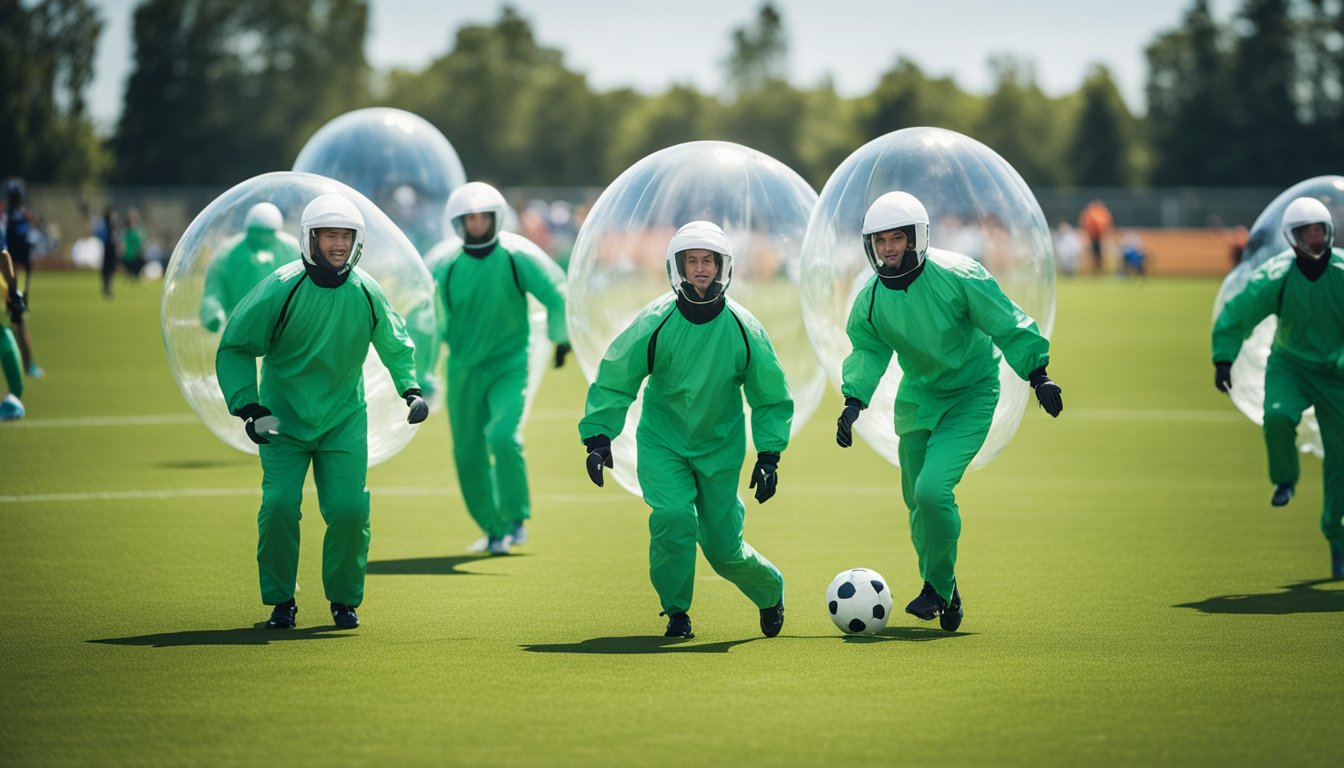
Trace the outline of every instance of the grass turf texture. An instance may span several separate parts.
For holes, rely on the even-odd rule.
[[[615,484],[598,491],[587,480],[575,429],[585,390],[578,366],[548,373],[526,432],[536,513],[529,542],[512,558],[467,557],[464,547],[477,536],[457,494],[445,415],[435,413],[404,452],[370,472],[374,531],[362,628],[351,633],[332,629],[320,581],[321,520],[310,488],[306,497],[297,630],[264,632],[254,561],[258,462],[225,446],[192,418],[167,369],[158,324],[158,283],[119,286],[115,303],[102,302],[91,274],[39,274],[34,281],[32,332],[47,379],[29,383],[26,422],[0,426],[6,473],[0,496],[0,554],[7,580],[0,598],[0,736],[6,765],[337,763],[508,765],[843,764],[925,754],[947,765],[1184,764],[1333,764],[1339,757],[1344,582],[1328,582],[1328,550],[1318,531],[1321,462],[1306,457],[1299,493],[1288,508],[1272,510],[1259,431],[1213,389],[1207,340],[1216,281],[1062,282],[1051,375],[1063,386],[1066,409],[1057,421],[1032,408],[1008,450],[958,488],[964,522],[958,570],[968,616],[955,636],[898,611],[920,589],[896,471],[861,443],[843,453],[833,443],[834,392],[783,456],[779,494],[765,507],[748,500],[747,539],[781,568],[787,580],[787,619],[781,638],[761,638],[755,608],[700,560],[692,642],[666,642],[647,571],[646,507]],[[890,580],[898,613],[880,637],[842,637],[824,614],[824,590],[837,571],[873,567]]]

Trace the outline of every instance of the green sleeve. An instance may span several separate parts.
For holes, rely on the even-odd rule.
[[[1049,364],[1049,342],[1041,334],[1035,321],[1006,296],[993,276],[979,264],[975,264],[962,281],[965,291],[968,312],[975,327],[990,337],[1003,354],[1010,366],[1023,380],[1027,380],[1032,372]]]
[[[445,296],[446,287],[445,282],[449,268],[453,260],[451,257],[435,265],[432,271],[435,289],[435,313],[437,329],[439,339],[446,342],[448,338],[448,334],[451,323],[451,312],[447,304]]]
[[[585,440],[600,434],[613,439],[623,431],[627,411],[637,396],[643,380],[649,375],[648,362],[649,338],[664,318],[667,310],[675,311],[675,304],[661,300],[644,312],[611,343],[599,364],[596,376],[588,391],[584,416],[579,425],[580,439]]]
[[[783,369],[767,333],[757,320],[748,313],[742,316],[747,333],[750,356],[743,389],[747,402],[751,408],[752,435],[757,451],[783,452],[789,444],[794,405]]]
[[[869,312],[877,284],[874,276],[857,295],[847,325],[847,334],[851,342],[853,349],[842,365],[842,394],[847,398],[852,396],[868,406],[876,389],[889,365],[894,349],[879,338],[869,318]]]
[[[403,319],[390,305],[383,290],[376,280],[364,273],[360,273],[361,284],[370,297],[376,322],[372,339],[372,344],[380,359],[391,375],[398,394],[404,394],[408,389],[419,388],[415,370],[415,347],[409,336]]]
[[[1261,321],[1277,310],[1276,305],[1293,260],[1280,256],[1270,260],[1253,272],[1243,290],[1224,305],[1214,325],[1212,333],[1213,362],[1234,362],[1244,341]]]
[[[207,269],[200,309],[200,318],[202,326],[209,332],[217,333],[227,319],[226,303],[231,303],[227,295],[228,283],[225,274],[225,260],[222,255],[213,260]]]
[[[279,310],[289,286],[280,281],[276,274],[263,281],[245,296],[236,308],[221,338],[216,357],[217,380],[230,412],[236,414],[240,408],[259,401],[256,360],[269,352],[272,334]]]
[[[524,251],[516,251],[514,256],[520,270],[525,290],[533,295],[548,309],[548,337],[553,344],[569,343],[566,322],[566,276],[562,269],[549,257],[540,258]]]

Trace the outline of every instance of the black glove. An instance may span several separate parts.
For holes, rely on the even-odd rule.
[[[8,312],[12,324],[19,325],[23,323],[23,317],[27,310],[27,306],[26,299],[23,293],[16,288],[11,287],[9,294]]]
[[[1228,362],[1221,362],[1215,361],[1215,386],[1219,391],[1230,394],[1230,390],[1232,387],[1232,380],[1231,373],[1232,363]]]
[[[244,420],[246,434],[252,442],[259,445],[270,443],[267,434],[278,434],[279,421],[268,408],[255,403],[252,403],[239,409],[234,415]]]
[[[604,435],[598,435],[583,441],[588,451],[586,466],[589,477],[596,486],[602,487],[604,483],[602,467],[614,468],[611,450],[611,439]]]
[[[1046,375],[1045,367],[1041,367],[1029,375],[1029,383],[1035,391],[1039,404],[1051,417],[1056,417],[1062,412],[1062,389]]]
[[[845,399],[845,406],[837,422],[836,442],[840,447],[845,448],[852,446],[852,426],[865,406],[857,398],[849,397]]]
[[[422,422],[427,418],[429,411],[429,406],[423,398],[421,390],[417,388],[410,388],[405,392],[403,396],[409,409],[408,419],[407,420],[409,424],[418,424]]]
[[[559,368],[563,367],[566,356],[572,352],[572,348],[570,344],[566,343],[561,343],[556,345],[554,359],[554,368]]]
[[[755,499],[762,504],[775,495],[778,481],[777,466],[781,457],[779,452],[763,451],[758,453],[758,457],[752,472],[749,488],[756,488]]]

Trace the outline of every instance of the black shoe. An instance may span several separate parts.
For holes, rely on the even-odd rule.
[[[265,625],[269,629],[286,629],[295,627],[297,609],[295,601],[293,598],[285,602],[274,606],[271,616]]]
[[[964,615],[962,607],[962,603],[958,589],[954,584],[954,590],[952,598],[948,606],[939,616],[940,626],[944,631],[955,632],[961,624]]]
[[[332,602],[331,605],[331,612],[335,625],[340,628],[357,628],[359,625],[359,620],[354,607],[346,604]]]
[[[1344,545],[1331,542],[1330,546],[1331,550],[1331,560],[1332,578],[1337,579],[1344,579]]]
[[[668,615],[668,621],[664,637],[681,637],[689,639],[694,637],[691,624],[691,620],[686,612],[676,612],[669,615],[661,612],[660,615]]]
[[[1271,502],[1272,506],[1278,507],[1285,506],[1293,498],[1295,491],[1294,483],[1283,483],[1276,486]]]
[[[922,620],[928,621],[938,616],[947,609],[947,604],[928,582],[924,582],[921,593],[907,605],[906,612]]]
[[[774,637],[778,635],[782,628],[784,621],[784,607],[782,597],[778,604],[772,607],[760,610],[760,627],[765,637]]]

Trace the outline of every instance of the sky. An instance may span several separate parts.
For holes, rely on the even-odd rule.
[[[1193,0],[950,0],[858,2],[847,0],[774,0],[784,22],[788,45],[788,73],[795,86],[810,87],[829,77],[844,97],[868,94],[901,55],[912,60],[929,76],[952,77],[963,90],[982,95],[992,88],[989,57],[1008,53],[1033,63],[1038,83],[1050,96],[1076,91],[1093,63],[1107,66],[1132,111],[1144,112],[1145,47],[1161,33],[1177,28]],[[646,93],[661,93],[674,84],[689,84],[704,92],[719,92],[733,30],[753,23],[763,0],[676,0],[673,4],[623,0],[527,0],[467,2],[460,0],[371,0],[370,30],[365,53],[374,70],[418,69],[450,50],[458,28],[470,24],[493,24],[507,3],[529,22],[540,44],[563,51],[567,68],[586,74],[591,87],[599,91],[628,86]],[[91,0],[106,22],[96,59],[90,106],[96,124],[108,133],[116,123],[133,56],[132,15],[138,0]],[[1239,4],[1234,0],[1211,0],[1214,18],[1227,22]]]

